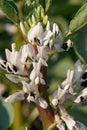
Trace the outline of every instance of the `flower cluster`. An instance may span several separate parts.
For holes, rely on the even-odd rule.
[[[14,102],[26,99],[27,99],[29,103],[31,101],[33,102],[40,105],[41,107],[46,108],[47,108],[48,104],[47,103],[40,95],[39,88],[39,84],[44,85],[46,84],[46,82],[41,71],[41,67],[43,66],[47,67],[48,66],[47,61],[49,56],[48,54],[52,52],[54,50],[58,51],[63,50],[68,50],[72,45],[72,43],[69,39],[65,44],[64,42],[62,33],[59,29],[58,25],[55,23],[51,24],[49,21],[44,29],[40,22],[39,23],[31,27],[27,34],[28,41],[29,43],[25,45],[22,46],[19,51],[16,49],[16,45],[14,42],[12,45],[12,51],[11,51],[7,49],[5,50],[6,56],[7,61],[0,59],[0,67],[8,72],[8,74],[6,74],[6,77],[13,82],[17,83],[20,82],[22,83],[22,90],[11,95],[7,98],[4,100],[7,102],[14,103]],[[24,28],[22,24],[20,24],[21,30],[24,31]],[[33,68],[32,70],[30,69]]]
[[[35,50],[32,45],[28,44],[22,46],[19,52],[16,50],[16,46],[13,42],[12,47],[12,52],[7,49],[5,50],[6,52],[6,57],[7,61],[0,59],[0,67],[8,72],[10,74],[6,74],[7,78],[16,83],[21,82],[23,86],[23,89],[20,91],[8,97],[5,101],[8,102],[12,103],[20,100],[24,100],[26,98],[28,101],[29,102],[31,101],[36,103],[45,108],[47,107],[47,105],[46,101],[42,98],[40,96],[38,89],[38,84],[45,84],[42,73],[40,72],[41,66],[42,65],[47,66],[47,64],[44,60],[42,55],[41,52],[43,53],[43,52],[42,48],[37,48],[38,53],[37,56]],[[33,69],[30,73],[30,68],[31,64],[33,67]],[[39,52],[40,50],[40,54]]]
[[[56,23],[50,23],[49,20],[46,26],[45,31],[42,25],[40,24],[42,23],[39,23],[31,28],[28,33],[28,40],[30,43],[45,47],[46,50],[49,51],[55,50],[58,51],[65,50],[69,50],[69,49],[72,45],[72,44],[71,40],[66,41],[66,43],[64,43],[64,39],[61,31]]]
[[[73,119],[69,115],[66,111],[64,107],[69,105],[73,106],[71,105],[78,103],[82,105],[86,105],[87,103],[87,88],[83,88],[87,86],[87,71],[86,71],[84,66],[83,66],[79,60],[75,63],[75,69],[73,70],[68,70],[67,73],[67,78],[62,82],[60,86],[58,86],[58,91],[57,89],[54,93],[54,97],[52,101],[53,106],[58,107],[60,111],[59,113],[60,113],[59,115],[61,115],[61,119],[59,121],[58,119],[57,126],[60,130],[62,126],[64,130],[65,130],[63,124],[64,121],[69,130],[73,130],[75,128],[77,130],[78,130],[78,127],[76,127],[77,122]],[[55,117],[59,119],[58,115],[55,115],[57,116]]]

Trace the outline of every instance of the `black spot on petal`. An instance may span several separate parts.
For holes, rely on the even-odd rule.
[[[84,99],[83,95],[82,97],[81,95],[80,100],[83,101]]]
[[[12,72],[12,69],[8,66],[7,65],[7,70],[10,72]]]
[[[13,66],[13,70],[16,72],[17,72],[17,68],[14,64]]]
[[[81,86],[86,87],[87,87],[87,80],[83,82],[82,81]]]
[[[58,34],[56,30],[55,33],[55,39],[58,35]]]
[[[39,39],[35,37],[34,40],[34,42],[38,44],[39,46],[40,44],[40,40]]]
[[[4,65],[0,63],[1,68],[6,69],[6,65],[5,67]]]
[[[68,46],[67,47],[67,43],[63,43],[62,48],[65,50],[67,50]]]
[[[30,95],[31,96],[35,98],[35,95],[32,91]]]
[[[82,79],[86,79],[87,77],[87,72],[85,72],[84,74],[83,72]]]

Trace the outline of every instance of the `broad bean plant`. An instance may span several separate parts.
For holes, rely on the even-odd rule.
[[[6,58],[5,59],[0,57],[0,69],[4,71],[4,74],[8,80],[16,84],[16,87],[20,83],[22,88],[16,92],[11,93],[8,97],[5,98],[2,96],[7,105],[8,104],[14,103],[25,100],[31,105],[34,103],[39,113],[40,118],[43,126],[43,130],[87,130],[86,126],[69,114],[68,109],[74,106],[80,106],[87,105],[87,75],[86,62],[77,51],[78,59],[73,66],[73,69],[68,68],[65,79],[64,79],[56,86],[56,90],[52,94],[50,99],[47,85],[48,83],[47,71],[49,67],[49,60],[53,55],[63,53],[66,51],[66,55],[69,51],[73,49],[74,44],[73,35],[78,32],[84,27],[86,28],[87,22],[87,5],[86,0],[81,7],[73,17],[68,26],[68,31],[64,34],[58,24],[52,21],[49,17],[49,11],[51,10],[50,6],[55,1],[47,0],[23,0],[22,5],[22,9],[18,10],[18,6],[13,0],[0,0],[0,8],[7,18],[11,20],[18,30],[21,35],[22,39],[21,38],[20,48],[16,48],[18,43],[11,43],[11,49],[6,48],[4,53]],[[25,127],[28,129],[28,126]]]

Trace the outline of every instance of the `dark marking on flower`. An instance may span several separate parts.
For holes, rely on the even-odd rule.
[[[65,50],[67,50],[68,46],[67,43],[63,43],[62,48]]]
[[[81,95],[80,100],[83,101],[84,99],[83,95],[82,97]]]
[[[85,72],[84,74],[83,72],[82,79],[86,79],[87,77],[87,72]]]
[[[35,41],[39,46],[40,44],[40,40],[39,39],[35,37],[34,39],[34,43]]]
[[[8,62],[4,61],[1,63],[0,64],[1,68],[6,69],[6,63]]]
[[[56,32],[58,31],[55,31],[55,38],[58,36],[60,31]]]
[[[13,69],[16,73],[18,69],[17,68],[14,64],[13,67]]]
[[[31,96],[35,98],[35,95],[32,91],[30,95]]]
[[[0,63],[0,66],[4,69],[6,69],[6,65],[5,67],[4,65]]]
[[[11,68],[8,66],[7,65],[7,70],[10,72],[12,72]]]
[[[81,86],[86,87],[87,87],[87,80],[83,82],[82,81]]]
[[[24,95],[25,99],[27,99],[28,95],[26,92]]]
[[[56,38],[58,33],[57,32],[56,30],[55,32],[55,38]]]
[[[28,55],[25,61],[25,62],[30,61],[31,61],[31,59]]]
[[[7,62],[5,61],[3,63],[5,66]]]

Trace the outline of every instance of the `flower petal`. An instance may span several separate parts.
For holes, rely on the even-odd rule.
[[[76,98],[74,101],[75,103],[79,103],[83,101],[85,99],[87,99],[87,88],[85,88],[85,90],[84,88]]]
[[[18,91],[20,92],[17,92],[11,95],[5,99],[5,102],[12,103],[16,103],[14,102],[20,101],[25,99],[24,94],[26,94],[22,91]]]
[[[62,115],[61,117],[64,122],[65,122],[67,127],[68,127],[69,130],[73,130],[74,127],[76,123],[71,117],[67,115],[65,116]]]
[[[40,36],[43,32],[43,28],[41,24],[42,23],[38,23],[38,24],[34,26],[29,30],[28,35],[28,41],[32,43],[33,45],[35,43],[34,38],[36,38],[40,37]]]
[[[48,106],[47,102],[42,98],[41,97],[37,97],[39,98],[37,99],[36,104],[40,105],[42,108],[46,109]]]

